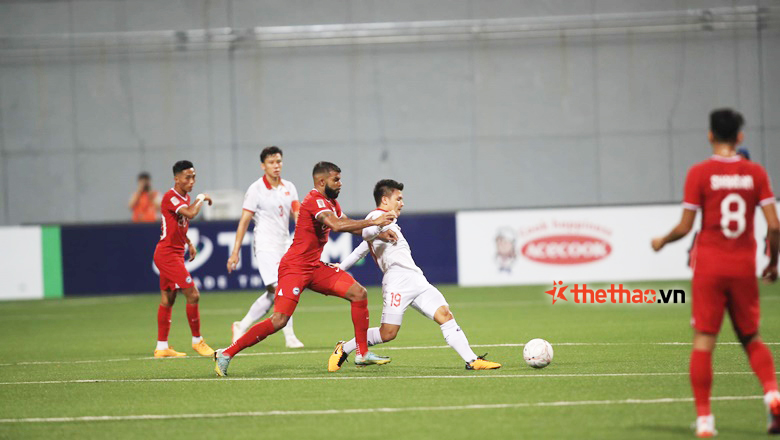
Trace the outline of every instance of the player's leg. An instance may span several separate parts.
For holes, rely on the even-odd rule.
[[[692,282],[693,297],[692,306],[692,324],[694,331],[693,344],[689,372],[697,415],[696,434],[701,437],[711,436],[715,435],[714,418],[711,411],[710,398],[713,379],[712,356],[722,321],[727,298],[725,292],[724,280],[717,277],[694,275]]]
[[[280,277],[276,292],[274,304],[274,313],[268,318],[254,325],[243,335],[231,345],[225,349],[217,350],[214,356],[216,364],[215,371],[220,376],[226,376],[229,363],[234,356],[243,350],[256,344],[284,327],[288,322],[298,304],[299,296],[308,284],[312,274],[288,274],[280,273]]]
[[[412,302],[411,306],[430,319],[439,324],[443,336],[448,345],[453,348],[464,361],[466,370],[487,370],[500,368],[501,364],[484,359],[487,354],[478,357],[472,349],[465,333],[457,323],[446,300],[438,289],[428,283],[424,291]]]
[[[167,357],[175,357],[186,356],[186,353],[178,352],[169,347],[168,340],[171,324],[172,307],[175,301],[177,291],[175,288],[161,289],[161,300],[158,307],[157,320],[158,332],[157,345],[153,356],[158,358]],[[167,279],[164,287],[174,287],[168,286]],[[163,284],[163,279],[161,274],[161,284]]]
[[[213,357],[214,351],[211,347],[207,345],[202,336],[200,330],[199,302],[200,296],[198,288],[192,283],[190,275],[186,278],[192,285],[181,289],[182,294],[186,297],[187,301],[186,308],[186,313],[192,336],[192,347],[199,355]]]
[[[310,287],[311,289],[324,295],[335,296],[348,300],[351,304],[351,314],[357,347],[357,352],[355,363],[359,366],[377,364],[384,364],[390,362],[390,358],[379,356],[368,350],[367,334],[369,323],[369,315],[366,289],[361,285],[349,274],[339,269],[322,263],[314,270]]]
[[[232,341],[234,342],[240,337],[256,322],[266,315],[273,306],[274,302],[274,295],[276,284],[266,286],[266,291],[255,300],[242,320],[234,322],[232,328],[233,337]]]
[[[772,353],[764,343],[759,335],[759,324],[760,312],[758,282],[754,276],[746,278],[734,278],[729,287],[730,297],[728,309],[734,329],[747,355],[752,369],[764,389],[764,399],[769,415],[768,432],[774,434],[780,433],[780,398]]]

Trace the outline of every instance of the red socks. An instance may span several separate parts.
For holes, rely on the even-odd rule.
[[[690,364],[690,380],[692,385],[696,408],[698,416],[711,415],[710,397],[713,378],[712,361],[712,352],[697,350],[693,350],[691,355]]]
[[[172,308],[167,306],[159,305],[157,314],[158,334],[157,341],[167,341],[168,339],[171,324],[171,320]]]
[[[369,326],[369,312],[367,306],[368,302],[366,299],[361,301],[355,301],[351,302],[351,313],[355,334],[355,338],[357,346],[357,354],[364,355],[368,352],[367,333]]]
[[[778,388],[775,373],[775,369],[772,355],[770,351],[762,341],[758,340],[754,340],[745,347],[752,369],[761,383],[764,389],[764,393],[777,390]]]
[[[252,327],[241,337],[223,352],[226,355],[232,357],[244,349],[254,345],[267,337],[267,336],[276,332],[270,318],[268,318],[256,324]]]
[[[200,321],[198,304],[186,304],[186,312],[188,320],[189,325],[191,329],[192,335],[194,337],[200,337]]]

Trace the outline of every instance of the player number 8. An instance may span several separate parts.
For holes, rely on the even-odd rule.
[[[737,238],[746,230],[746,220],[745,216],[746,212],[746,202],[738,193],[731,193],[724,198],[721,203],[721,226],[723,234],[728,238]],[[731,222],[735,222],[737,227],[735,231],[729,228]],[[736,210],[730,210],[732,203],[736,204]]]

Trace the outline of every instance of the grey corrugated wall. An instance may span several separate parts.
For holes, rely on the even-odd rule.
[[[171,163],[185,157],[197,164],[198,189],[234,188],[243,190],[260,175],[257,157],[261,146],[275,144],[285,149],[285,176],[296,184],[303,195],[311,186],[310,171],[314,162],[325,159],[341,165],[345,182],[341,203],[355,215],[372,208],[371,187],[378,178],[393,177],[406,183],[407,210],[416,212],[466,209],[669,202],[680,200],[685,169],[709,155],[705,134],[708,110],[722,105],[742,109],[748,122],[746,146],[779,182],[780,170],[780,35],[775,25],[762,30],[464,42],[271,49],[243,45],[234,50],[170,50],[146,55],[131,47],[117,55],[8,57],[0,60],[0,224],[127,220],[129,216],[125,205],[139,170],[150,170],[157,189],[169,188]],[[240,0],[134,0],[0,1],[0,36],[206,28],[574,15],[774,4],[766,1],[585,1],[369,0],[272,1]]]

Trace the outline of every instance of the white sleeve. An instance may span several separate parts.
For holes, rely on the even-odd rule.
[[[371,227],[364,228],[362,231],[362,236],[365,241],[372,241],[382,232],[382,228],[379,226],[369,226]]]
[[[258,205],[256,197],[256,191],[253,190],[254,185],[250,186],[245,194],[242,206],[242,209],[253,213],[257,211],[257,207]]]
[[[366,241],[362,241],[359,246],[354,249],[351,254],[342,261],[339,266],[341,270],[347,271],[356,263],[368,254],[369,250],[369,246]]]

